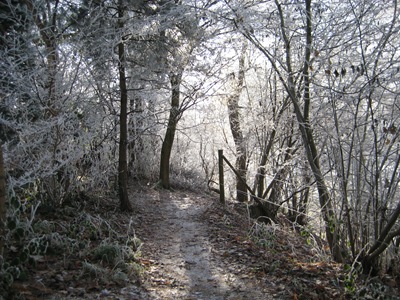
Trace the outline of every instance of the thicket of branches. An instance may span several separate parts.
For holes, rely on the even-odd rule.
[[[1,32],[0,55],[0,136],[4,155],[8,200],[17,202],[19,207],[33,207],[44,204],[59,208],[67,201],[79,201],[81,195],[94,191],[112,192],[121,178],[121,164],[126,164],[128,176],[162,182],[163,187],[178,184],[200,188],[217,181],[217,150],[223,148],[231,160],[236,162],[243,179],[252,186],[260,211],[273,221],[279,212],[300,226],[310,226],[328,241],[333,260],[350,262],[358,261],[365,271],[398,271],[400,231],[399,164],[400,109],[399,104],[399,13],[396,1],[233,1],[181,0],[128,1],[2,0],[0,8]],[[126,140],[122,140],[121,102],[125,94],[128,102],[126,116],[127,131]],[[242,201],[248,199],[243,187],[231,177],[232,195]],[[121,160],[121,146],[126,148],[126,159]]]

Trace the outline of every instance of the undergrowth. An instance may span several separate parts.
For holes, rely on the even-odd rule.
[[[78,207],[59,207],[43,214],[40,211],[41,201],[28,201],[15,197],[10,197],[7,219],[7,229],[5,237],[5,247],[3,256],[0,256],[0,295],[0,299],[16,298],[18,293],[13,290],[13,284],[18,281],[27,281],[39,263],[46,256],[60,257],[60,261],[70,258],[79,259],[82,263],[80,278],[84,279],[88,276],[95,277],[97,281],[106,283],[113,282],[117,284],[123,284],[133,277],[137,279],[142,275],[142,270],[138,262],[140,256],[141,240],[136,236],[132,225],[132,221],[127,224],[116,224],[108,219],[92,212],[83,210]]]
[[[322,240],[315,235],[309,226],[302,226],[297,230],[293,228],[274,223],[266,224],[264,222],[252,221],[249,232],[249,237],[259,246],[268,250],[271,255],[277,254],[282,251],[282,240],[284,240],[285,248],[285,252],[289,253],[293,257],[299,257],[303,264],[311,263],[311,267],[313,262],[327,263],[331,262],[329,255],[324,248]],[[383,283],[379,277],[369,277],[365,278],[361,264],[356,261],[349,264],[343,264],[341,274],[338,276],[337,281],[343,289],[347,299],[361,300],[362,299],[385,299],[400,300],[393,288]],[[276,259],[269,264],[268,271],[273,274],[277,269],[282,268],[282,261]],[[301,253],[302,248],[307,248],[309,254]],[[293,280],[291,285],[296,287],[296,280]],[[312,260],[307,261],[306,256],[312,257]],[[296,259],[293,260],[289,259],[288,261],[296,262]]]

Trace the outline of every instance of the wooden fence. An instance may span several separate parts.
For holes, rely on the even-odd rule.
[[[223,150],[218,150],[218,154],[219,176],[219,181],[220,201],[225,207],[225,200],[224,179],[224,160],[230,168],[241,181],[245,184],[246,188],[250,193],[252,198],[259,206],[259,207],[265,216],[268,216],[268,213],[266,209],[260,199],[256,196],[254,191],[250,188],[245,180],[241,177],[239,173],[228,160],[223,154]]]
[[[247,184],[245,180],[241,177],[239,173],[223,154],[223,150],[218,150],[218,156],[219,176],[219,184],[220,198],[220,202],[224,204],[225,206],[225,199],[224,178],[224,160],[226,163],[234,173],[237,177],[246,187],[246,188],[250,193],[253,198],[257,198],[254,192]]]

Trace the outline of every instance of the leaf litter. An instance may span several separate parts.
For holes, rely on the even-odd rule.
[[[14,282],[15,299],[141,299],[145,300],[172,299],[198,300],[283,299],[362,299],[348,293],[345,288],[347,274],[342,265],[331,262],[322,245],[318,248],[293,229],[281,224],[266,225],[247,218],[246,205],[230,203],[224,208],[214,196],[188,191],[170,191],[154,188],[134,182],[130,190],[130,199],[135,209],[134,215],[118,212],[118,200],[111,198],[99,198],[74,212],[63,214],[60,218],[52,220],[59,230],[73,228],[76,238],[89,241],[77,252],[48,254],[36,257],[36,265],[31,267],[28,280]],[[133,257],[126,257],[129,247],[135,247]],[[126,245],[120,254],[117,245]],[[85,223],[87,227],[78,226]],[[121,260],[129,262],[124,265]]]

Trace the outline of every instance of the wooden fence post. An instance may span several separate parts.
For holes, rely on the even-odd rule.
[[[225,197],[224,182],[224,178],[223,159],[223,150],[218,150],[218,157],[219,175],[219,182],[220,198],[220,202],[225,205]]]

